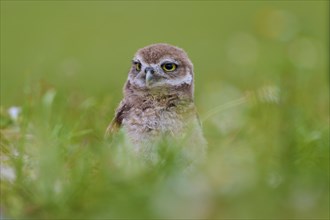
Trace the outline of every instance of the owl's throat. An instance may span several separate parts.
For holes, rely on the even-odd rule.
[[[136,86],[130,83],[130,81],[127,81],[125,86],[124,89],[124,93],[125,97],[129,97],[132,100],[139,100],[147,98],[148,99],[161,99],[169,97],[177,97],[178,100],[193,100],[193,85],[189,84],[184,84],[173,86],[162,86],[142,87]],[[155,79],[150,79],[153,80]]]

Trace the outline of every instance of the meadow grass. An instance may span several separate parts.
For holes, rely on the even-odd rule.
[[[25,219],[90,219],[147,218],[224,219],[329,219],[329,100],[328,1],[289,2],[284,1],[184,2],[95,2],[39,2],[1,1],[1,105],[0,109],[1,165],[1,189],[0,218]],[[208,144],[207,159],[191,173],[187,173],[178,161],[176,153],[164,143],[159,149],[160,162],[156,164],[145,163],[124,150],[125,140],[121,134],[111,139],[104,139],[104,133],[122,96],[121,88],[126,79],[131,57],[137,48],[154,42],[168,42],[185,48],[195,65],[195,100]],[[160,16],[165,10],[168,16]]]
[[[176,163],[173,155],[161,151],[162,162],[156,165],[147,165],[119,149],[123,144],[121,137],[111,141],[103,139],[105,125],[103,118],[112,112],[105,99],[95,100],[88,98],[76,99],[74,107],[65,94],[59,94],[52,88],[35,97],[28,97],[22,108],[22,112],[16,120],[12,119],[5,109],[1,108],[1,168],[7,172],[15,172],[15,177],[2,176],[1,183],[2,200],[1,205],[2,217],[25,218],[193,218],[247,218],[325,218],[328,214],[328,151],[328,126],[325,121],[317,123],[304,114],[293,112],[296,104],[291,99],[280,101],[267,100],[267,93],[263,94],[266,101],[261,99],[262,94],[255,91],[244,97],[246,102],[226,107],[220,111],[215,111],[204,120],[205,132],[207,137],[217,136],[217,130],[206,122],[226,110],[230,111],[234,108],[246,108],[243,114],[246,124],[220,139],[215,137],[209,143],[208,158],[202,166],[191,174],[187,175]],[[282,98],[286,88],[281,88],[281,93],[275,99]]]

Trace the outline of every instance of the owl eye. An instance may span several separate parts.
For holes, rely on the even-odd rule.
[[[162,66],[163,70],[167,72],[171,72],[175,70],[176,70],[177,66],[175,63],[166,63],[162,64]]]
[[[139,62],[133,62],[133,63],[135,66],[136,71],[138,71],[138,73],[141,69],[141,63]]]

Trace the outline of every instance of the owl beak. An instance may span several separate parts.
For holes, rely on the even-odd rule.
[[[149,87],[153,77],[152,73],[149,71],[146,73],[146,85]]]
[[[146,79],[145,77],[147,87],[149,87],[152,81],[153,81],[154,75],[154,69],[150,67],[147,67],[145,70],[146,75]]]

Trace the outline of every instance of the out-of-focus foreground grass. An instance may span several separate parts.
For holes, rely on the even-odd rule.
[[[1,217],[20,218],[195,218],[329,218],[329,128],[328,53],[329,1],[323,1],[242,1],[196,2],[72,1],[68,2],[58,1],[1,1],[1,200],[0,207]],[[116,106],[122,97],[121,92],[133,54],[138,48],[156,42],[167,42],[185,48],[195,65],[196,83],[196,102],[203,123],[205,135],[209,143],[207,161],[192,174],[184,174],[171,157],[164,157],[164,163],[146,168],[132,158],[118,152],[123,141],[119,139],[111,144],[103,139],[104,130],[112,117]]]

